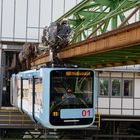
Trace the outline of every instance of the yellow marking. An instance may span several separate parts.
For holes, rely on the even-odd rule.
[[[59,116],[59,112],[56,112],[56,116]]]
[[[20,113],[20,111],[16,110],[0,110],[0,112],[15,112]]]
[[[59,116],[59,112],[53,112],[53,115],[54,117]]]
[[[96,115],[97,122],[98,126],[97,124],[98,128],[100,128],[100,123],[101,119],[100,114],[101,113],[97,112],[97,117]]]
[[[67,71],[66,74],[68,76],[88,76],[92,74],[90,72],[86,72],[82,71],[84,72],[76,71]]]
[[[0,116],[7,116],[7,117],[12,116],[23,117],[27,117],[25,116],[29,117],[26,115],[10,115],[12,114],[7,115],[9,114],[3,115],[0,114]]]
[[[34,122],[30,120],[17,120],[5,119],[0,119],[0,122],[4,122],[2,121],[8,122],[6,121],[10,122],[8,121],[13,122]]]

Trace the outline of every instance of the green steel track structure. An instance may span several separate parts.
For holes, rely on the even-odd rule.
[[[56,22],[61,22],[64,18],[68,19],[69,23],[73,30],[71,41],[71,44],[75,43],[80,42],[89,38],[100,35],[102,34],[113,30],[130,24],[134,22],[140,21],[140,0],[84,0],[81,2],[65,14],[59,18]]]
[[[101,44],[96,44],[96,46],[91,44],[88,48],[89,50],[91,49],[92,51],[82,55],[79,53],[82,49],[78,53],[78,48],[76,53],[79,55],[71,56],[66,58],[62,57],[63,61],[67,63],[77,64],[82,65],[86,67],[92,67],[96,68],[109,67],[128,65],[140,64],[140,41],[139,37],[140,15],[140,0],[83,0],[74,7],[69,11],[55,21],[56,22],[61,22],[64,18],[68,19],[68,21],[72,29],[72,33],[69,46],[68,45],[69,52],[75,54],[75,52],[72,51],[75,46],[79,46],[85,44],[92,41],[95,42],[102,38]],[[118,48],[115,41],[125,43],[120,47],[118,43]],[[109,49],[108,46],[109,42],[113,44]],[[94,51],[93,46],[97,50],[100,48],[100,51]],[[40,62],[46,60],[40,57]],[[117,39],[113,40],[113,36],[117,36]],[[64,48],[63,51],[66,52],[67,48]],[[116,45],[114,49],[113,47],[114,43]],[[138,29],[134,31],[134,27]],[[124,31],[125,36],[121,31]],[[133,39],[132,43],[129,41]],[[133,33],[131,32],[133,29]],[[132,38],[138,39],[136,40]],[[128,32],[129,29],[129,34]],[[84,53],[84,48],[83,51]]]

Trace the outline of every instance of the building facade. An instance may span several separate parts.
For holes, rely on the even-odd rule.
[[[0,40],[3,41],[13,41],[32,42],[40,42],[43,28],[49,25],[49,24],[57,19],[69,10],[83,0],[0,0]]]
[[[135,116],[135,117],[140,115],[140,105],[139,107],[140,100],[140,96],[139,92],[140,88],[139,86],[140,80],[140,75],[139,70],[126,70],[126,69],[119,71],[121,70],[111,70],[107,69],[109,70],[103,71],[101,70],[97,71],[98,83],[98,89],[97,102],[96,107],[97,105],[97,111],[101,113],[102,115],[117,116],[123,117],[124,116]]]

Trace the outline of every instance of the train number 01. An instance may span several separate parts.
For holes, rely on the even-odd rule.
[[[91,110],[82,110],[82,115],[83,117],[90,116],[91,116]]]

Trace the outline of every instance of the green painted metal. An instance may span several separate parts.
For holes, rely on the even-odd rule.
[[[139,10],[134,10],[137,8],[139,9],[140,4],[140,0],[83,0],[82,2],[77,5],[61,17],[55,22],[59,22],[64,19],[62,18],[67,18],[69,21],[70,25],[74,31],[72,36],[71,43],[74,43],[79,42],[88,38],[96,36],[107,32],[118,28],[122,25],[124,26],[129,24],[131,22],[132,24],[132,21],[135,22],[134,20],[134,16],[137,21],[140,20],[139,15]],[[131,19],[130,17],[131,14]]]
[[[135,45],[135,46],[128,48],[118,49],[120,50],[114,50],[110,51],[97,54],[94,54],[86,56],[82,57],[84,56],[74,57],[76,58],[71,58],[68,60],[66,61],[73,63],[73,64],[77,64],[82,65],[88,67],[100,65],[104,65],[106,68],[106,64],[111,64],[115,66],[114,62],[115,63],[122,63],[124,65],[128,64],[125,62],[131,61],[135,61],[140,58],[140,45]]]

